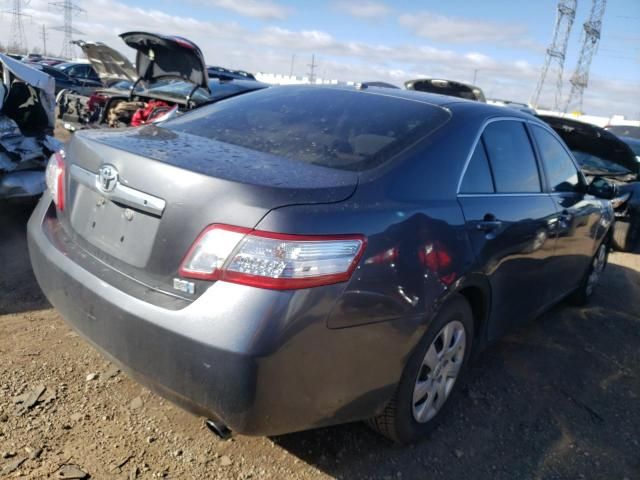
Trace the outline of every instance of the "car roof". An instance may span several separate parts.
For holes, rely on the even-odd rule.
[[[287,86],[279,88],[295,88],[300,87],[305,88],[330,88],[344,90],[352,90],[360,91],[371,94],[375,94],[407,100],[417,101],[436,106],[446,108],[454,114],[472,110],[480,115],[484,115],[488,117],[511,117],[529,120],[533,120],[543,125],[545,123],[538,120],[533,116],[515,109],[485,103],[446,95],[409,90],[369,86],[365,84],[357,84],[353,86],[343,85],[331,85],[313,86],[309,85],[301,86]]]

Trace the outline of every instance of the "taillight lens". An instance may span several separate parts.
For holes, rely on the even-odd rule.
[[[361,256],[366,242],[362,235],[316,236],[302,236],[256,231],[223,225],[213,225],[205,230],[198,238],[187,254],[180,269],[180,274],[185,277],[213,280],[221,280],[272,289],[292,289],[305,288],[341,282],[349,279]]]
[[[50,157],[46,170],[46,184],[54,203],[59,210],[63,211],[65,206],[64,183],[65,164],[63,150],[55,153]]]

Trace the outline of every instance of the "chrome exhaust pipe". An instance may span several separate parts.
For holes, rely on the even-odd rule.
[[[222,440],[228,440],[232,436],[232,432],[226,425],[219,421],[210,419],[206,419],[205,423],[208,428]]]

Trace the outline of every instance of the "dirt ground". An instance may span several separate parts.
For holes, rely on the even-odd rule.
[[[640,255],[613,254],[603,285],[588,308],[576,309],[562,305],[484,352],[473,365],[446,419],[428,440],[411,447],[395,446],[358,423],[272,438],[235,437],[227,442],[219,440],[196,418],[142,388],[114,368],[67,327],[40,292],[30,268],[25,238],[25,226],[30,206],[0,205],[0,457],[0,478],[81,478],[86,472],[93,478],[261,479],[370,478],[383,479],[452,478],[576,478],[630,479],[640,477]]]

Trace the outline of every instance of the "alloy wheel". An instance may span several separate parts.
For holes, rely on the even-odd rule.
[[[440,410],[451,392],[461,370],[465,356],[466,348],[466,334],[463,324],[457,320],[453,320],[445,325],[434,338],[427,350],[415,382],[412,400],[413,418],[420,423],[425,423],[432,419]]]

